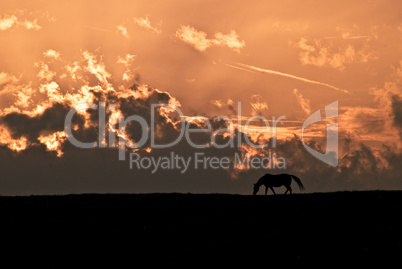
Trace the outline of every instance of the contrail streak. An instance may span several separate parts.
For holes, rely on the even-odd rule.
[[[236,66],[228,64],[224,64],[227,66],[237,69],[252,73],[256,73],[256,72],[243,68]]]
[[[82,27],[90,29],[97,30],[105,32],[111,32],[111,30],[106,29],[98,27],[90,26],[82,26]]]
[[[265,69],[253,66],[240,63],[235,63],[240,66],[236,66],[227,64],[226,65],[230,67],[235,68],[246,71],[251,71],[249,70],[257,71],[268,74],[276,75],[290,78],[302,81],[308,83],[324,86],[329,88],[349,94],[350,94],[350,92],[344,89],[339,88],[329,84],[320,82],[289,74],[280,72],[275,70]]]

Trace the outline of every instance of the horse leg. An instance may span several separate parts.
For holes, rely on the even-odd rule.
[[[292,194],[292,190],[290,185],[285,185],[286,189],[285,193],[283,194],[287,194],[289,191],[289,194]]]
[[[270,188],[274,194],[275,196],[276,194],[274,190],[273,187],[270,187]]]
[[[267,195],[268,187],[266,185],[265,191],[265,195]]]

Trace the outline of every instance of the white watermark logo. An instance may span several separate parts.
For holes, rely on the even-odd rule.
[[[285,120],[287,116],[274,117],[270,120],[260,115],[251,117],[246,120],[241,114],[241,101],[237,105],[237,113],[235,122],[231,117],[221,115],[209,118],[203,116],[185,117],[180,108],[170,104],[152,104],[148,120],[138,115],[132,115],[125,118],[120,112],[117,117],[106,119],[106,102],[102,101],[97,104],[80,103],[68,112],[65,121],[65,131],[71,144],[82,149],[113,147],[118,147],[118,160],[126,160],[126,149],[136,150],[141,148],[156,149],[172,148],[184,139],[191,148],[200,150],[208,148],[222,149],[227,148],[240,148],[245,147],[256,150],[261,149],[276,148],[277,142],[277,125],[281,120]],[[184,174],[191,166],[195,169],[235,169],[239,168],[254,169],[286,169],[286,160],[270,150],[266,151],[266,156],[235,153],[233,157],[222,157],[206,156],[201,152],[195,152],[193,156],[181,156],[172,152],[167,156],[143,156],[136,152],[129,153],[129,161],[130,169],[149,169],[154,174],[157,170],[170,169],[177,169]],[[319,109],[304,121],[301,132],[303,145],[309,153],[318,159],[334,167],[338,165],[338,122],[327,124],[326,153],[319,152],[306,145],[304,135],[306,127],[322,120]],[[88,142],[79,141],[73,134],[73,119],[76,114],[84,112],[89,109],[98,110],[98,141]],[[158,144],[156,135],[157,131],[157,125],[156,120],[163,109],[164,115],[175,113],[179,116],[175,123],[177,134],[173,141]],[[141,137],[134,142],[126,137],[126,128],[129,123],[136,123]],[[260,133],[270,133],[271,137],[264,135],[266,141],[270,141],[271,146],[267,143],[261,144],[252,142],[248,133],[249,131]],[[325,118],[330,119],[338,116],[338,100],[325,106]],[[200,144],[193,140],[191,135],[196,133],[210,134],[210,140],[206,143]],[[224,120],[225,124],[221,129],[213,130],[211,123]],[[256,120],[266,126],[256,128],[252,125]],[[107,108],[109,112],[116,112],[115,106],[111,104]],[[195,121],[202,122],[195,128],[190,124]],[[225,140],[216,140],[219,135],[225,136]]]
[[[243,156],[239,153],[235,153],[233,158],[227,157],[208,156],[201,152],[195,152],[193,156],[182,156],[171,151],[169,156],[142,156],[138,153],[134,152],[129,154],[130,158],[129,161],[130,169],[143,170],[149,170],[154,173],[160,170],[179,170],[183,175],[191,166],[195,169],[205,169],[203,170],[212,169],[236,169],[240,168],[247,169],[286,169],[286,163],[284,157],[278,157],[276,153],[269,151],[267,155],[262,157],[258,156],[250,156],[248,153]]]
[[[303,124],[302,129],[302,142],[307,151],[315,157],[325,163],[334,167],[338,166],[338,123],[331,123],[327,124],[326,149],[325,153],[318,152],[307,146],[304,140],[304,131],[306,127],[314,123],[321,121],[321,115],[320,110],[318,110],[312,114],[307,118]],[[329,104],[325,106],[325,113],[326,119],[334,118],[338,116],[338,101]]]
[[[216,116],[211,119],[203,116],[185,117],[181,109],[176,106],[169,104],[151,104],[150,124],[142,117],[138,115],[132,115],[126,118],[121,115],[115,124],[119,126],[114,128],[118,134],[119,160],[126,160],[125,152],[127,148],[136,149],[143,148],[148,142],[151,149],[164,149],[174,147],[184,138],[191,147],[197,149],[202,149],[214,147],[219,149],[229,147],[233,148],[237,146],[239,148],[244,144],[250,147],[260,149],[269,147],[268,143],[262,144],[256,144],[252,142],[247,134],[248,131],[264,133],[271,133],[271,147],[275,149],[276,145],[277,126],[280,121],[286,119],[286,116],[281,116],[277,118],[273,116],[270,124],[268,119],[259,115],[248,118],[244,125],[242,123],[241,106],[241,102],[238,102],[238,106],[237,123],[227,116]],[[106,147],[106,111],[105,102],[101,101],[99,105],[82,103],[76,106],[68,112],[65,121],[65,130],[69,141],[76,147],[86,149],[98,147]],[[74,137],[72,129],[72,119],[76,113],[88,109],[99,110],[98,141],[90,142],[84,142],[80,141]],[[163,144],[157,144],[155,135],[156,117],[155,112],[157,108],[163,108],[178,114],[180,119],[180,132],[174,141]],[[141,137],[137,142],[133,143],[126,139],[125,131],[126,127],[131,122],[137,122],[141,131]],[[197,133],[209,133],[211,138],[209,142],[204,144],[196,144],[190,136]],[[225,120],[227,125],[223,128],[213,131],[211,121],[216,121],[219,120]],[[227,140],[224,144],[219,144],[215,138],[221,133],[229,133]],[[116,137],[115,132],[109,132],[108,147],[115,147]],[[256,120],[262,121],[266,127],[256,129],[250,126]],[[194,121],[203,122],[206,128],[192,128],[190,123]],[[242,132],[237,127],[237,132],[235,137],[235,124],[242,127]],[[108,110],[115,110],[114,105],[109,105]],[[109,120],[108,126],[112,125]]]

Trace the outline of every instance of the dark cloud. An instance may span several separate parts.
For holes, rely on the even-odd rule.
[[[396,127],[401,128],[402,128],[402,100],[398,95],[394,95],[391,97],[392,105],[392,110],[394,122],[393,122]]]
[[[231,166],[227,169],[195,168],[194,159],[186,172],[182,173],[180,169],[160,169],[152,173],[152,169],[130,169],[129,160],[130,148],[126,152],[126,161],[118,161],[118,148],[97,148],[86,150],[77,148],[68,142],[64,142],[62,149],[64,153],[60,158],[52,151],[47,151],[45,145],[38,143],[38,136],[44,133],[51,133],[64,130],[64,119],[71,107],[59,103],[55,103],[40,115],[32,117],[22,113],[11,113],[1,117],[1,124],[7,127],[15,138],[23,136],[33,142],[26,150],[16,153],[4,146],[0,147],[0,159],[2,174],[0,185],[3,194],[43,194],[97,192],[207,192],[241,193],[246,194],[250,193],[252,184],[264,173],[291,173],[301,178],[308,192],[323,191],[374,189],[394,189],[400,187],[402,183],[399,178],[401,155],[384,146],[380,151],[363,144],[354,144],[349,138],[342,142],[344,155],[339,156],[339,167],[331,167],[318,160],[306,151],[300,137],[296,136],[285,140],[278,140],[274,148],[272,138],[268,141],[269,148],[258,150],[245,147],[245,134],[241,133],[242,138],[240,147],[235,143],[235,147],[195,149],[184,138],[172,147],[164,149],[154,149],[150,152],[144,151],[150,144],[149,139],[145,146],[136,153],[143,157],[150,158],[171,157],[171,154],[194,158],[194,153],[201,153],[205,158],[219,157],[228,157],[233,163],[235,155],[242,156],[248,152],[254,156],[268,156],[272,154],[285,159],[286,169],[274,167],[270,169],[247,169],[239,170]],[[129,96],[124,98],[115,92],[110,92],[105,95],[93,92],[96,102],[107,98],[106,108],[109,104],[114,104],[124,116],[139,115],[149,123],[151,105],[156,103],[167,104],[172,101],[172,97],[167,93],[148,88],[142,97]],[[88,109],[89,125],[84,115],[76,114],[73,119],[74,130],[73,135],[79,140],[85,142],[98,140],[99,109]],[[176,139],[180,133],[180,128],[173,122],[179,119],[178,115],[159,113],[157,108],[156,115],[157,144],[167,143]],[[190,137],[194,143],[199,145],[211,142],[211,133],[218,130],[229,127],[227,120],[211,119],[212,132],[205,132]],[[402,127],[402,101],[394,95],[392,108],[395,126]],[[126,134],[135,141],[139,138],[139,126],[134,122],[127,125]],[[325,148],[321,141],[308,141],[308,146],[317,151],[323,152]],[[185,124],[194,129],[202,129],[206,127],[205,122],[201,121]],[[219,134],[215,141],[220,145],[226,144],[230,138]],[[238,139],[238,130],[235,130],[234,142]],[[138,86],[133,86],[130,91],[138,91]],[[107,118],[113,112],[106,109]]]
[[[269,151],[285,158],[286,162],[286,169],[251,169],[238,171],[236,178],[231,177],[233,169],[204,169],[200,167],[196,170],[193,164],[184,174],[178,169],[161,169],[153,173],[148,169],[129,169],[129,151],[125,152],[128,160],[119,162],[117,149],[101,149],[97,148],[89,150],[79,149],[67,143],[62,157],[58,157],[52,152],[48,152],[43,145],[37,145],[19,153],[15,153],[4,147],[0,149],[0,158],[2,174],[0,184],[1,194],[40,194],[98,192],[153,192],[234,193],[249,194],[253,183],[261,176],[266,173],[280,173],[284,172],[294,174],[301,178],[308,192],[348,190],[387,189],[399,188],[402,184],[399,175],[402,156],[394,153],[384,147],[383,156],[391,167],[385,168],[380,165],[381,161],[372,148],[360,145],[341,157],[339,167],[331,167],[314,158],[305,150],[299,137],[295,136],[291,139],[278,141],[277,147],[266,150],[265,155]],[[148,153],[143,150],[136,152],[143,157],[170,157],[172,153],[187,157],[194,157],[195,152],[201,153],[206,157],[231,157],[240,152],[240,148],[226,148],[222,149],[210,148],[202,150],[196,150],[192,148],[183,140],[175,146],[167,149],[155,149]],[[319,150],[318,144],[310,143],[310,147]],[[295,193],[300,191],[294,188]]]
[[[46,109],[43,113],[37,116],[32,117],[26,114],[22,113],[15,112],[5,115],[0,118],[0,123],[6,126],[11,132],[14,138],[18,138],[23,136],[34,143],[39,136],[43,132],[49,133],[64,130],[64,122],[66,115],[71,108],[65,105],[59,103],[55,103],[50,107]]]

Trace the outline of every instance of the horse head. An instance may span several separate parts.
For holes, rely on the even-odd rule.
[[[256,195],[259,190],[259,186],[256,184],[254,184],[253,193],[253,195]]]

